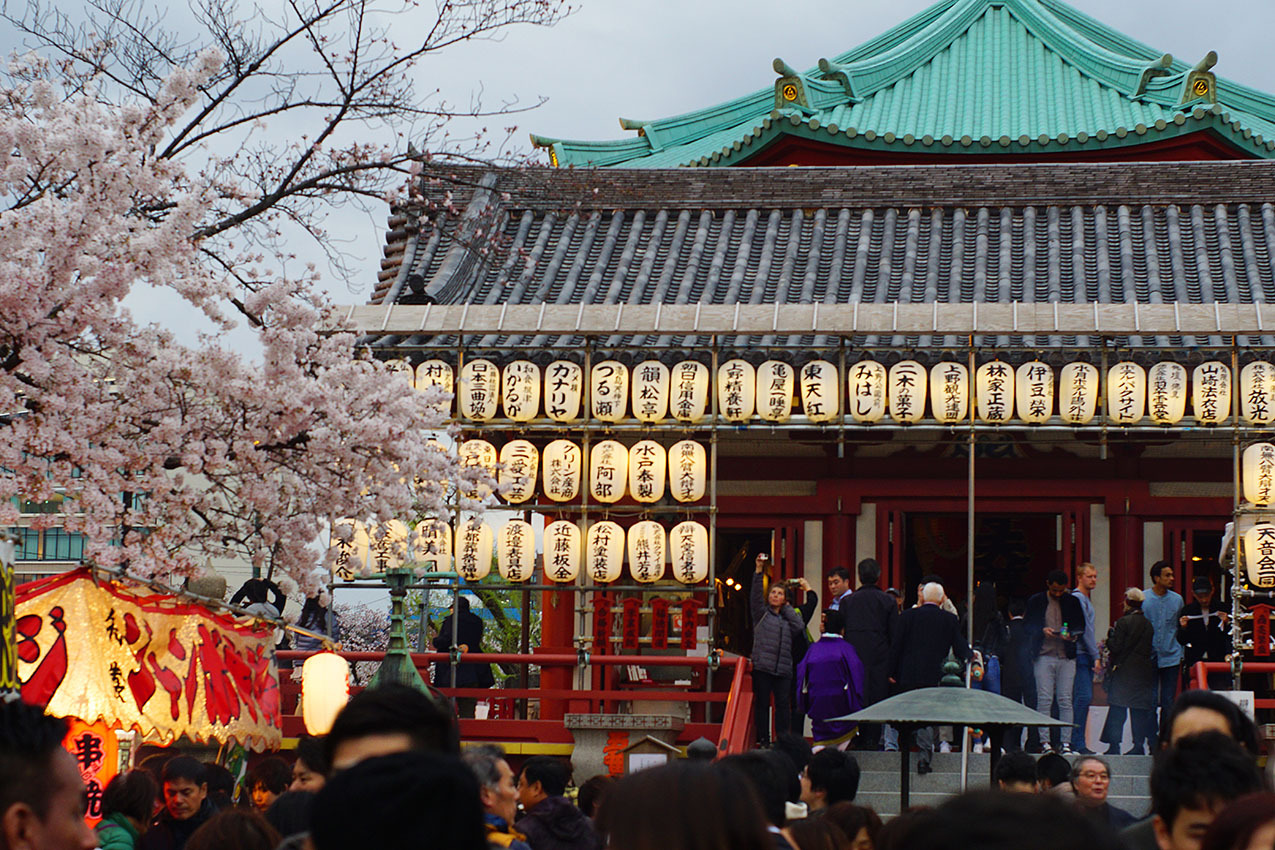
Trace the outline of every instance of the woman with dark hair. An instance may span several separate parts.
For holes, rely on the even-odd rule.
[[[839,826],[850,841],[850,850],[873,850],[878,832],[882,827],[882,820],[871,807],[862,806],[849,802],[840,802],[832,805],[825,810],[823,817]]]
[[[220,812],[196,830],[185,844],[184,850],[274,850],[281,841],[280,835],[269,823],[261,813],[252,809],[234,808]]]
[[[680,761],[630,774],[618,781],[608,794],[598,815],[598,828],[609,850],[769,850],[774,846],[762,814],[762,806],[748,779],[742,773],[709,763]]]
[[[1201,850],[1270,850],[1275,844],[1275,793],[1261,792],[1243,796],[1227,805],[1215,818],[1209,826],[1201,842]]]
[[[296,624],[300,628],[326,636],[333,640],[339,639],[339,632],[335,613],[330,607],[323,605],[318,595],[306,598]],[[322,650],[323,644],[319,638],[303,634],[295,633],[295,646],[298,651],[315,652]]]
[[[329,770],[329,766],[324,749],[323,737],[303,736],[299,738],[296,752],[297,756],[292,767],[291,781],[289,791],[307,791],[316,793],[323,788]]]
[[[789,839],[797,850],[850,850],[851,843],[840,827],[824,818],[807,818],[791,822],[786,828]]]
[[[262,813],[268,810],[277,798],[287,790],[292,778],[291,768],[279,757],[270,757],[261,761],[248,772],[244,783],[250,795],[253,805]]]
[[[577,795],[577,805],[581,812],[591,819],[595,818],[599,809],[615,782],[615,778],[608,775],[597,775],[588,780],[579,787]]]
[[[1113,626],[1108,636],[1107,645],[1111,663],[1107,686],[1110,708],[1099,740],[1108,744],[1107,755],[1119,755],[1126,714],[1132,714],[1133,747],[1126,755],[1143,755],[1152,747],[1156,732],[1155,703],[1156,664],[1153,652],[1154,626],[1141,611],[1144,595],[1142,590],[1130,587],[1125,591],[1124,614]]]
[[[311,812],[315,794],[307,791],[287,791],[276,799],[265,814],[266,819],[282,837],[287,837],[309,831]]]
[[[102,804],[103,818],[96,827],[100,850],[134,850],[140,837],[146,830],[154,814],[156,799],[158,795],[158,784],[147,770],[135,769],[117,775],[111,779],[103,793]]]

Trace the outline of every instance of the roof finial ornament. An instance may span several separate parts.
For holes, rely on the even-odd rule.
[[[796,107],[803,108],[809,108],[809,103],[806,95],[805,86],[800,73],[790,66],[781,58],[776,57],[773,61],[772,66],[775,72],[780,76],[775,85],[775,109],[780,110]]]
[[[854,99],[854,95],[850,78],[846,66],[840,65],[825,58],[819,58],[818,66],[825,80],[839,82],[843,87],[848,98]]]
[[[1134,93],[1135,97],[1145,93],[1148,85],[1153,78],[1168,75],[1173,62],[1173,54],[1166,53],[1154,62],[1146,66],[1142,72],[1138,85]]]
[[[1178,105],[1184,105],[1195,101],[1206,100],[1211,103],[1217,103],[1216,90],[1216,77],[1211,71],[1218,61],[1218,55],[1216,51],[1210,51],[1187,75]]]

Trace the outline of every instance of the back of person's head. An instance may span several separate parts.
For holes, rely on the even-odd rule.
[[[722,769],[736,771],[747,779],[761,804],[762,812],[769,824],[780,827],[784,826],[786,819],[785,804],[789,797],[789,777],[785,775],[786,755],[783,762],[771,757],[773,752],[756,750],[723,758],[718,763]]]
[[[549,756],[535,756],[524,762],[520,775],[528,786],[539,782],[544,793],[551,797],[563,796],[571,778],[571,767],[560,759]]]
[[[607,795],[616,781],[614,777],[607,775],[596,775],[585,782],[578,788],[577,799],[577,806],[588,818],[594,818]]]
[[[1179,813],[1184,809],[1199,809],[1212,808],[1250,793],[1262,790],[1262,780],[1255,758],[1229,736],[1214,730],[1184,737],[1174,745],[1156,754],[1150,778],[1151,810],[1170,832]]]
[[[1007,611],[1011,618],[1024,616],[1027,609],[1026,600],[1017,597],[1010,600],[1007,607]]]
[[[265,814],[266,819],[279,834],[285,837],[308,831],[315,794],[308,791],[286,791],[274,800]]]
[[[1060,569],[1053,569],[1046,575],[1046,585],[1059,585],[1068,586],[1070,582],[1066,572]]]
[[[329,766],[338,765],[337,753],[348,743],[363,738],[392,735],[407,736],[412,750],[459,755],[458,726],[454,712],[429,696],[414,688],[395,683],[388,683],[374,688],[366,689],[352,697],[336,718],[325,740],[325,752]]]
[[[1254,838],[1259,829],[1275,822],[1275,793],[1261,792],[1246,795],[1232,802],[1215,817],[1201,841],[1200,850],[1242,850],[1262,846],[1254,843]],[[1271,842],[1267,840],[1263,849],[1271,846]]]
[[[103,792],[102,801],[102,813],[103,817],[119,814],[129,817],[143,825],[149,823],[155,809],[156,800],[159,793],[158,784],[148,771],[133,769],[117,775],[111,779]]]
[[[937,604],[941,603],[945,596],[945,592],[942,585],[936,582],[928,582],[921,587],[920,594],[920,598],[923,603],[930,603]]]
[[[460,614],[468,614],[471,610],[471,602],[467,596],[461,595],[456,602],[456,607]]]
[[[1178,721],[1198,717],[1200,712],[1212,712],[1219,716],[1219,725],[1224,725],[1232,738],[1255,757],[1259,751],[1257,726],[1235,702],[1215,692],[1202,689],[1189,689],[1182,692],[1174,702],[1165,721],[1160,724],[1159,743],[1162,748],[1169,745],[1174,735],[1174,726]],[[1201,730],[1180,728],[1177,733],[1177,737]]]
[[[349,850],[353,848],[446,848],[450,850],[486,850],[487,845],[478,783],[471,770],[454,755],[411,750],[367,759],[335,774],[315,797],[311,815],[311,837],[316,850]]]
[[[788,828],[788,832],[797,850],[850,850],[850,840],[839,826],[825,818],[815,817],[794,821]]]
[[[208,781],[207,776],[208,772],[206,766],[191,756],[177,756],[167,761],[163,768],[162,783],[168,783],[183,780],[188,781],[197,786],[205,785]]]
[[[865,558],[859,562],[857,569],[861,586],[869,586],[876,585],[879,581],[881,574],[881,568],[878,562],[872,558]]]
[[[213,763],[205,763],[204,765],[209,797],[217,808],[225,808],[231,805],[235,791],[236,779],[229,769],[221,765]]]
[[[1136,610],[1140,610],[1145,599],[1145,595],[1142,589],[1135,587],[1128,587],[1124,594],[1124,606],[1131,611]]]
[[[281,841],[281,836],[262,814],[255,810],[244,808],[230,808],[217,813],[193,832],[185,844],[185,850],[274,850]]]
[[[490,744],[485,744],[467,748],[461,754],[462,761],[473,773],[480,786],[484,788],[493,789],[499,785],[501,777],[500,762],[507,758],[504,749],[498,745]]]
[[[143,758],[140,753],[149,747],[144,746],[139,748],[138,758],[136,762],[136,768],[149,772],[158,784],[162,783],[163,771],[167,762],[181,754],[173,750],[161,750],[157,752],[151,752]]]
[[[813,755],[806,770],[812,790],[826,792],[826,803],[830,805],[837,802],[852,802],[856,796],[860,779],[860,768],[855,758],[851,754],[829,747],[821,750]]]
[[[892,818],[881,826],[873,840],[873,850],[908,850],[911,846],[912,837],[928,823],[932,809],[927,806],[912,806]]]
[[[1045,789],[1054,787],[1068,781],[1071,770],[1071,765],[1066,758],[1056,753],[1047,753],[1039,758],[1036,762],[1036,779]]]
[[[843,635],[845,627],[844,614],[839,610],[834,609],[824,612],[824,624],[822,630],[823,633],[828,634]]]
[[[1036,759],[1021,750],[1007,752],[998,759],[994,774],[994,780],[1005,790],[1034,790],[1038,781]],[[1030,786],[1027,788],[1020,788],[1016,786]]]
[[[325,776],[330,772],[330,766],[327,757],[324,737],[304,735],[299,738],[296,750],[297,759],[304,762],[305,767],[310,771]]]
[[[258,787],[262,787],[274,794],[278,795],[285,792],[291,780],[291,770],[285,761],[277,757],[268,757],[257,763],[247,774],[245,784],[250,791]]]
[[[621,778],[607,796],[599,812],[597,822],[603,845],[610,850],[704,850],[722,848],[733,850],[769,850],[773,847],[757,796],[743,772],[711,763],[678,760],[663,766],[646,769]]]
[[[920,817],[905,846],[910,850],[1017,850],[1029,847],[1033,850],[1118,850],[1121,846],[1114,833],[1086,818],[1074,804],[1055,795],[1039,794],[1010,794],[994,791],[977,791],[956,796]]]
[[[0,702],[0,818],[16,803],[26,804],[41,820],[47,816],[51,800],[58,787],[55,758],[67,733],[67,725],[64,720],[46,715],[42,709],[16,700],[11,702]]]
[[[802,736],[792,732],[785,732],[776,736],[771,746],[775,750],[785,754],[792,760],[795,776],[799,776],[808,764],[813,752],[811,744]]]
[[[882,827],[882,821],[875,811],[870,807],[847,802],[839,802],[827,808],[823,814],[823,819],[836,824],[846,836],[853,846],[861,830],[866,831],[866,836],[870,844],[875,844],[877,835]]]

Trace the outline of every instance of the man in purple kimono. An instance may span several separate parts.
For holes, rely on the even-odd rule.
[[[811,646],[798,666],[796,686],[799,707],[812,721],[813,738],[817,744],[839,747],[849,743],[857,728],[855,723],[830,720],[860,710],[863,706],[865,670],[853,646],[843,638],[844,616],[840,610],[827,610],[825,614],[823,633],[818,641]]]

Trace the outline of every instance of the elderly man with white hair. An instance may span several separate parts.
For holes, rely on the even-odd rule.
[[[899,692],[939,685],[943,665],[949,651],[961,662],[967,661],[971,652],[961,632],[958,617],[940,608],[946,596],[941,584],[930,582],[921,588],[921,605],[904,611],[899,619],[897,633],[891,648],[891,681]],[[933,727],[925,727],[917,730],[916,741],[921,751],[917,766],[918,774],[930,773],[933,750]]]

